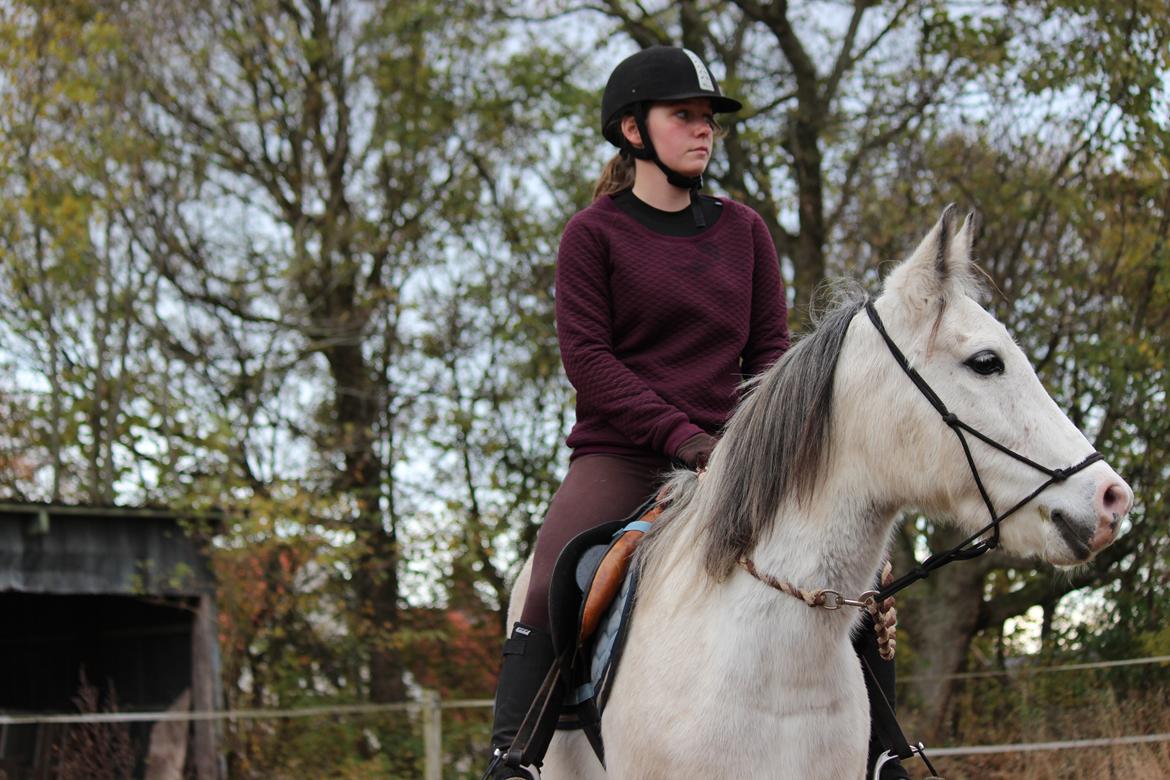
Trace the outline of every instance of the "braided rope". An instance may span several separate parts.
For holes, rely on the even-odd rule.
[[[739,562],[750,575],[772,588],[802,601],[810,607],[824,607],[830,609],[840,608],[840,597],[838,593],[829,589],[806,590],[758,570],[753,561],[748,558],[742,558]],[[891,596],[879,602],[870,597],[864,608],[871,614],[880,656],[887,661],[893,660],[896,649],[896,634],[897,616],[894,597]],[[892,581],[892,567],[888,559],[882,567],[881,582],[884,587]],[[826,604],[830,592],[836,602],[831,606]]]
[[[868,608],[873,620],[874,629],[877,639],[879,654],[885,661],[892,661],[895,655],[896,647],[896,637],[897,615],[894,596],[890,596],[880,602],[871,601]],[[887,560],[884,564],[881,575],[881,583],[883,587],[889,586],[893,579],[891,562]]]
[[[740,559],[740,564],[754,577],[767,585],[802,601],[811,607],[824,606],[826,589],[819,589],[810,591],[804,590],[788,582],[779,580],[768,574],[759,571],[751,559]]]

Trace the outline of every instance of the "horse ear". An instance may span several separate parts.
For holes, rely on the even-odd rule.
[[[967,215],[953,243],[966,254],[961,263],[965,271],[972,264],[975,252],[975,244],[982,232],[983,222],[981,215],[976,211],[971,211]]]
[[[885,284],[885,290],[898,296],[913,309],[922,309],[932,302],[956,294],[963,294],[972,289],[972,259],[973,243],[980,228],[980,221],[977,213],[971,212],[956,231],[957,210],[954,204],[948,204],[938,221],[910,256],[891,273]]]

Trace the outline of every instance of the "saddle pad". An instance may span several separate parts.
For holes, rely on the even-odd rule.
[[[589,645],[590,653],[590,676],[597,713],[603,712],[616,673],[630,624],[629,618],[633,610],[639,571],[635,565],[626,574],[619,592],[600,621],[598,629]]]
[[[631,622],[630,618],[634,604],[637,588],[639,568],[631,567],[624,578],[619,592],[600,618],[597,631],[583,643],[579,651],[579,663],[575,665],[577,672],[574,685],[565,693],[564,704],[568,710],[591,704],[596,718],[604,708],[616,673]],[[576,723],[561,727],[576,727]]]

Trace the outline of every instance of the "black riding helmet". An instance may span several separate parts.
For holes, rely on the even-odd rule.
[[[702,185],[702,176],[687,177],[669,168],[657,157],[646,124],[646,114],[649,103],[700,98],[708,98],[715,113],[735,112],[743,107],[739,101],[723,95],[711,71],[696,54],[684,48],[664,46],[653,46],[631,55],[617,65],[610,76],[603,93],[601,116],[602,133],[609,142],[622,150],[621,154],[653,161],[662,170],[672,185],[691,191],[693,208],[697,225],[704,226],[696,192]],[[642,149],[636,148],[626,140],[620,126],[622,117],[628,113],[633,115],[643,141]]]
[[[713,110],[717,113],[737,112],[743,107],[739,101],[723,95],[716,80],[709,69],[696,54],[684,48],[664,46],[653,46],[631,55],[617,65],[608,80],[602,98],[601,124],[603,134],[613,145],[622,148],[625,144],[620,128],[620,118],[628,111],[645,102],[707,98],[711,100]]]

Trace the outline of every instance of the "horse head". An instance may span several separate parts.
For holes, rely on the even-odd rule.
[[[1026,356],[1001,323],[974,301],[979,289],[971,248],[979,226],[973,214],[956,230],[955,208],[949,207],[914,252],[888,275],[881,295],[872,305],[878,317],[855,316],[841,360],[862,370],[838,373],[837,403],[856,405],[852,413],[836,414],[837,420],[855,420],[856,431],[840,431],[840,442],[865,441],[873,451],[868,461],[882,471],[878,482],[890,503],[912,503],[929,514],[943,514],[973,534],[987,527],[1010,553],[1038,557],[1057,565],[1083,564],[1115,540],[1120,520],[1132,507],[1133,491],[1094,451],[1094,447],[1047,394]],[[993,520],[1010,512],[999,524]]]

